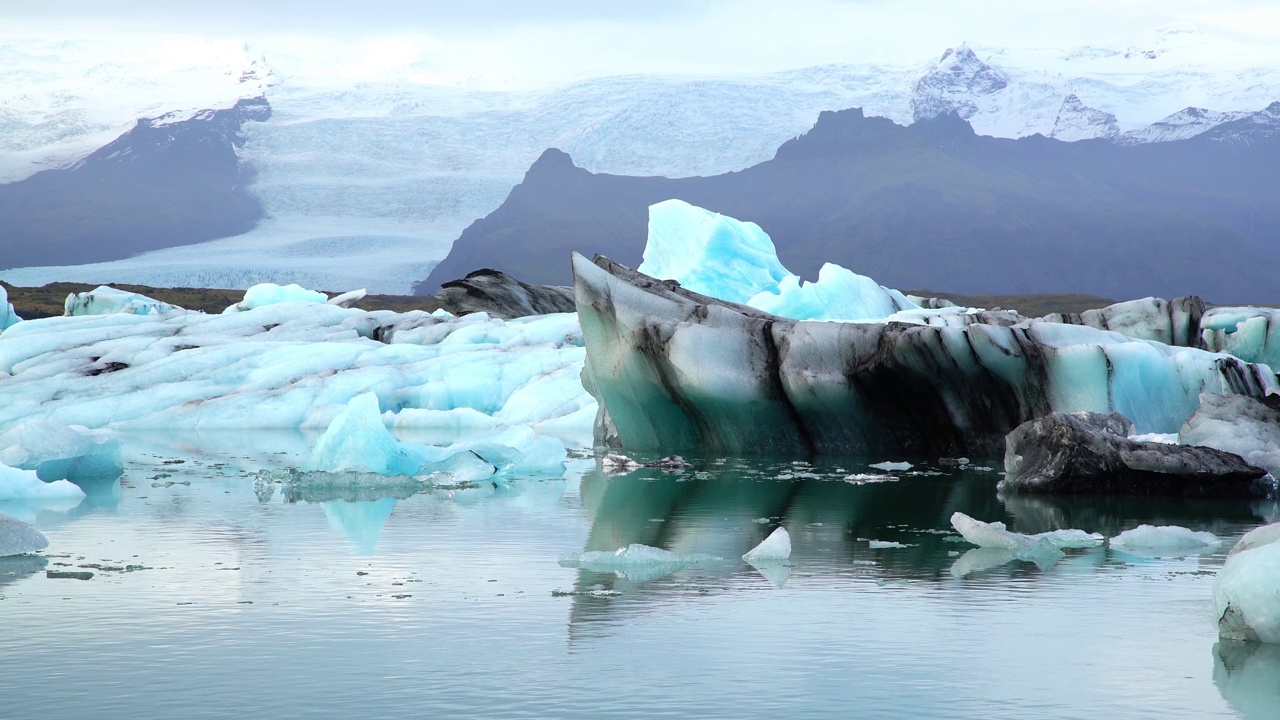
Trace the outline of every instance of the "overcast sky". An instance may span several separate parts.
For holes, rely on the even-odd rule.
[[[549,81],[594,75],[635,72],[698,74],[753,73],[837,62],[917,63],[959,43],[1008,47],[1071,47],[1136,39],[1160,25],[1187,23],[1238,36],[1245,43],[1280,45],[1280,1],[1257,0],[631,0],[265,0],[0,0],[0,36],[80,37],[109,34],[124,38],[172,32],[249,42],[272,60],[312,53],[335,62],[360,62],[370,73],[384,72],[409,62],[431,70],[445,83],[473,76]]]

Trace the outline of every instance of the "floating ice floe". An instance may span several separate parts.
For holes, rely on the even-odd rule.
[[[885,461],[879,463],[868,465],[872,468],[887,471],[904,471],[909,470],[914,466],[908,462],[899,462]]]
[[[11,467],[35,471],[42,481],[51,482],[61,480],[82,481],[119,477],[123,471],[120,444],[108,431],[92,431],[82,427],[70,427],[54,420],[40,418],[29,420],[0,433],[0,463]]]
[[[872,484],[888,482],[895,482],[899,480],[898,476],[883,474],[875,474],[855,473],[844,477],[842,481],[855,485]]]
[[[41,533],[30,525],[14,518],[0,511],[0,557],[26,554],[47,548],[49,544],[47,538]],[[0,483],[3,483],[3,469],[0,469]]]
[[[1280,523],[1256,529],[1245,535],[1229,555],[1214,584],[1213,592],[1220,636],[1226,639],[1280,643]]]
[[[40,479],[34,470],[24,470],[0,464],[0,500],[82,500],[86,494],[76,485],[66,480],[61,480],[46,483]]]
[[[896,549],[912,547],[913,546],[894,541],[888,541],[874,540],[868,540],[868,545],[870,549]]]
[[[787,530],[782,527],[778,527],[764,540],[743,555],[743,559],[753,565],[788,561],[792,550],[791,539]]]
[[[672,574],[691,565],[707,564],[719,562],[723,559],[714,556],[701,554],[679,554],[659,548],[638,544],[632,544],[614,551],[592,551],[562,555],[559,561],[560,566],[578,568],[594,572],[612,572],[622,577],[639,582],[652,580]]]
[[[182,308],[144,295],[118,289],[108,286],[100,286],[92,291],[69,294],[64,303],[64,316],[81,316],[115,314],[147,315],[168,313]]]
[[[1075,529],[1058,530],[1034,535],[1019,534],[1007,530],[1003,522],[985,523],[960,512],[954,512],[951,518],[952,527],[967,541],[983,548],[992,548],[1008,551],[1013,559],[1052,563],[1064,556],[1061,549],[1081,549],[1100,546],[1105,540],[1102,535]]]
[[[1211,551],[1221,545],[1221,540],[1211,533],[1202,531],[1193,531],[1187,528],[1178,526],[1155,526],[1143,524],[1136,528],[1122,532],[1110,540],[1110,547],[1142,554],[1151,553],[1164,554],[1169,553],[1188,554]]]

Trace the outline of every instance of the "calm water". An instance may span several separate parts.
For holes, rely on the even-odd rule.
[[[924,717],[1151,718],[1280,717],[1280,648],[1219,646],[1212,622],[1211,584],[1231,540],[1275,511],[1271,506],[1148,501],[1001,501],[995,494],[996,472],[916,466],[932,473],[859,486],[842,478],[869,471],[864,461],[701,463],[691,471],[604,475],[590,458],[573,460],[564,479],[519,481],[511,488],[426,493],[399,500],[296,502],[255,492],[254,471],[294,461],[308,447],[305,437],[256,435],[178,440],[129,439],[127,475],[74,508],[0,505],[39,526],[51,540],[43,559],[0,560],[0,718],[411,717]],[[1018,562],[956,576],[984,563],[950,532],[948,517],[957,510],[1028,533],[1071,526],[1112,535],[1142,522],[1175,523],[1215,532],[1229,540],[1220,553],[1152,559],[1109,550],[1073,551],[1052,569]],[[597,573],[560,566],[560,555],[631,543],[729,558],[666,575]],[[792,566],[758,571],[738,558],[780,524],[792,532]],[[46,578],[46,569],[95,571],[89,581]],[[871,549],[869,540],[898,542],[908,547]]]

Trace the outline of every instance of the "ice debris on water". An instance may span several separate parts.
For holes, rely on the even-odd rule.
[[[723,560],[715,556],[700,554],[679,554],[660,548],[638,544],[633,544],[613,551],[591,551],[562,555],[559,560],[560,566],[583,569],[594,572],[612,572],[621,577],[638,582],[648,581],[672,574],[691,565],[714,563]]]
[[[0,557],[25,554],[38,551],[47,548],[49,544],[47,538],[32,526],[0,511]]]
[[[1256,529],[1245,535],[1231,551],[1214,584],[1213,593],[1219,633],[1224,639],[1274,643],[1280,643],[1280,522]]]
[[[771,562],[780,562],[789,560],[792,550],[790,534],[784,527],[778,527],[764,540],[743,555],[743,559],[752,564]]]
[[[608,453],[601,460],[602,469],[612,472],[628,472],[642,468],[652,468],[664,470],[678,470],[692,468],[692,464],[679,455],[667,456],[654,461],[640,462],[619,453]]]
[[[856,485],[871,484],[889,482],[895,482],[899,480],[898,476],[883,474],[874,474],[857,473],[848,475],[843,478],[844,482]]]
[[[1062,549],[1084,548],[1100,546],[1105,539],[1099,534],[1087,533],[1081,530],[1061,530],[1032,535],[1009,532],[1002,522],[986,523],[956,511],[951,518],[952,525],[965,541],[979,546],[978,551],[970,551],[960,558],[952,568],[952,574],[957,577],[1008,563],[1017,560],[1033,562],[1043,569],[1050,567],[1064,556]]]
[[[1141,553],[1190,553],[1210,551],[1219,546],[1222,541],[1210,532],[1195,531],[1179,526],[1155,526],[1143,524],[1136,528],[1122,532],[1110,540],[1111,547]]]
[[[868,544],[871,549],[892,549],[913,547],[914,546],[893,541],[888,541],[874,540],[868,540]]]
[[[879,463],[868,465],[872,468],[885,471],[905,471],[909,470],[914,466],[908,462],[899,462],[885,461]]]
[[[0,464],[0,500],[55,500],[66,499],[79,501],[86,496],[81,488],[65,479],[46,483],[39,478],[36,471],[15,468]]]

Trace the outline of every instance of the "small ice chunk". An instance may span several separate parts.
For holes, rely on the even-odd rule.
[[[908,462],[898,462],[887,461],[869,465],[872,468],[887,471],[904,471],[909,470],[914,466]]]
[[[1077,529],[1062,529],[1038,534],[1030,537],[1045,538],[1056,547],[1062,549],[1082,549],[1096,547],[1102,545],[1105,539],[1100,533],[1090,533]]]
[[[558,562],[562,567],[574,567],[595,572],[611,572],[636,582],[644,582],[672,574],[690,565],[720,561],[717,557],[699,554],[691,555],[679,554],[660,548],[638,544],[632,544],[614,551],[592,551],[563,555]]]
[[[872,549],[888,549],[912,547],[912,545],[905,544],[893,541],[869,540],[869,547]]]
[[[637,469],[642,466],[638,462],[624,455],[616,453],[609,453],[604,456],[601,461],[601,465],[605,470],[626,471]]]
[[[296,284],[282,286],[272,283],[260,283],[249,288],[240,302],[227,308],[223,313],[232,313],[249,310],[269,305],[290,302],[313,303],[327,303],[329,299],[325,294],[304,288]]]
[[[743,559],[752,564],[761,563],[768,561],[778,562],[788,560],[792,551],[790,535],[784,527],[778,527],[764,540],[747,553],[743,555]]]
[[[1221,545],[1221,540],[1211,533],[1194,531],[1180,526],[1153,526],[1145,524],[1124,532],[1111,539],[1110,543],[1112,547],[1124,550],[1144,552],[1150,551],[1163,552],[1201,552],[1211,550]]]
[[[47,483],[39,479],[36,471],[19,469],[0,464],[0,500],[61,499],[83,499],[86,494],[77,486],[65,479]]]
[[[1102,535],[1074,529],[1059,530],[1033,535],[1028,535],[1010,532],[1002,522],[984,523],[959,512],[955,512],[951,519],[952,526],[970,543],[984,547],[999,547],[1018,552],[1024,552],[1044,543],[1055,549],[1072,549],[1094,547],[1101,545],[1105,539]]]
[[[899,480],[898,476],[882,474],[872,474],[856,473],[844,477],[843,481],[851,484],[858,485],[888,482],[895,482]]]
[[[411,457],[384,426],[377,396],[372,393],[365,393],[352,399],[346,408],[332,422],[318,441],[310,459],[303,467],[303,471],[318,471],[337,472],[359,470],[385,475],[414,475],[422,465],[421,461]]]
[[[354,290],[338,295],[332,298],[328,299],[327,304],[339,307],[349,308],[367,295],[367,289],[363,289]]]
[[[26,554],[47,548],[49,544],[47,538],[32,526],[19,520],[5,513],[0,512],[0,557]]]

